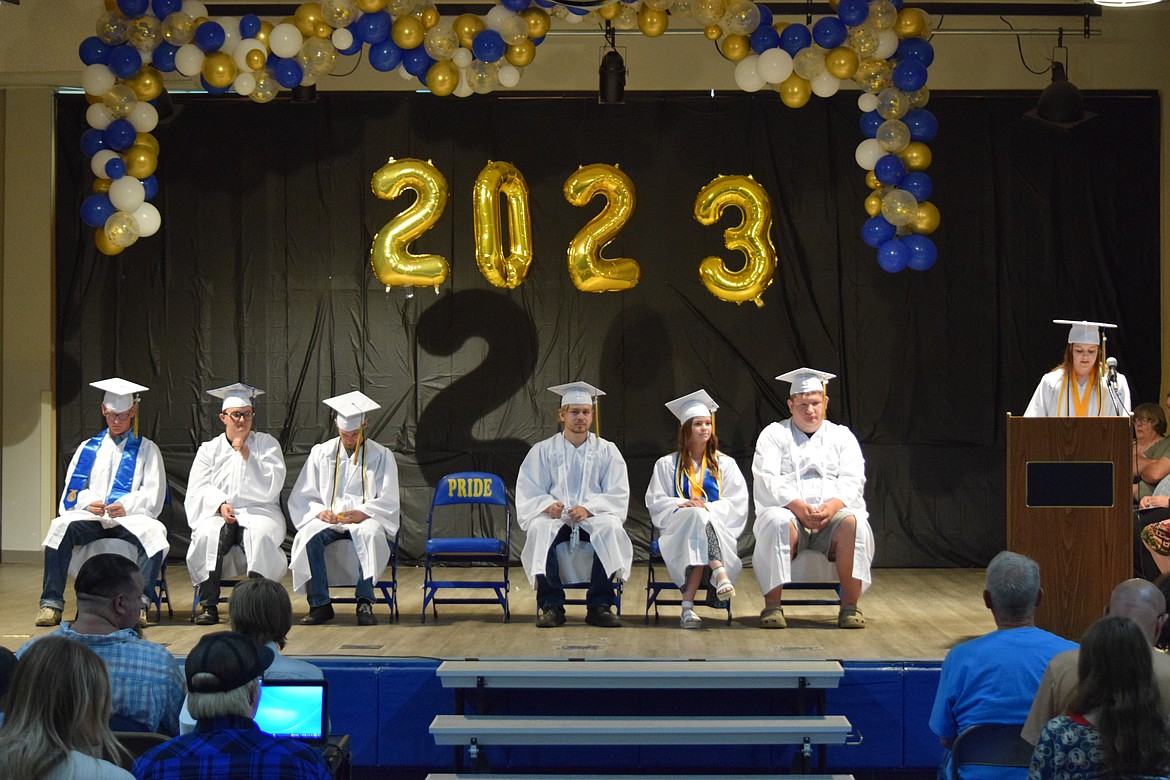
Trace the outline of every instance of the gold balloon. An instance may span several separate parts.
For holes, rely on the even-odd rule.
[[[940,213],[936,206],[928,201],[920,201],[915,215],[910,224],[912,231],[919,234],[928,235],[934,232],[939,227],[940,221]]]
[[[531,63],[535,57],[536,47],[531,39],[527,39],[518,44],[507,45],[504,56],[508,63],[517,67],[523,67]]]
[[[711,24],[704,27],[704,35],[707,40],[714,41],[718,40],[722,35],[722,28],[716,24]]]
[[[832,11],[837,11],[839,4],[840,0],[829,0],[829,5]]]
[[[409,251],[410,244],[425,234],[440,218],[445,208],[448,196],[447,180],[433,164],[416,159],[391,160],[373,174],[370,188],[378,198],[389,201],[397,198],[408,188],[418,193],[415,201],[380,229],[372,243],[370,257],[373,273],[383,286],[432,286],[437,289],[448,277],[449,261],[436,254],[415,255]]]
[[[456,33],[459,39],[460,45],[465,48],[470,49],[474,38],[476,34],[485,28],[485,24],[482,18],[473,14],[465,13],[456,17],[453,23],[453,29]]]
[[[123,251],[124,247],[114,245],[106,234],[104,228],[97,228],[94,232],[95,245],[99,252],[108,256],[113,256],[117,255]]]
[[[599,7],[596,10],[598,16],[604,20],[613,21],[620,13],[622,5],[620,1],[615,1]]]
[[[151,65],[141,67],[140,71],[124,81],[134,92],[139,101],[149,101],[158,97],[163,89],[163,78],[161,73]]]
[[[782,103],[791,108],[800,108],[807,104],[811,95],[811,87],[810,82],[793,73],[779,85],[778,90]]]
[[[917,8],[904,8],[898,12],[893,31],[901,38],[923,37],[928,32],[928,20],[925,12]]]
[[[104,103],[105,95],[94,95],[87,93],[85,93],[84,97],[90,105],[92,105],[100,103]]]
[[[324,21],[321,21],[315,24],[313,36],[318,38],[325,39],[329,39],[334,31],[334,28],[328,23]]]
[[[202,76],[210,86],[218,88],[225,88],[231,85],[237,73],[237,68],[231,56],[223,51],[217,51],[206,55],[203,62],[202,69]]]
[[[744,35],[735,34],[731,34],[726,36],[720,44],[720,50],[724,57],[733,62],[737,62],[748,56],[752,51],[748,37]]]
[[[264,67],[267,61],[267,57],[265,51],[257,49],[251,49],[245,56],[245,61],[248,68],[252,71],[256,71]]]
[[[644,5],[637,13],[638,25],[641,32],[647,37],[656,37],[660,36],[667,30],[669,22],[668,14],[664,11],[660,10],[656,10]]]
[[[145,146],[157,155],[160,149],[159,143],[155,137],[149,133],[138,133],[133,145]]]
[[[210,21],[210,18],[205,16],[202,16],[194,18],[194,28],[197,30],[199,26],[205,23]]]
[[[269,35],[274,27],[273,23],[266,20],[261,20],[260,29],[254,37],[257,41],[264,45],[267,50],[269,39]]]
[[[419,18],[426,30],[433,28],[437,24],[441,17],[439,11],[433,6],[429,6],[421,10]]]
[[[520,172],[512,163],[489,161],[479,174],[473,186],[473,209],[477,264],[482,275],[494,286],[511,289],[520,285],[526,279],[533,257],[532,230],[528,184]],[[500,221],[500,196],[506,201],[508,211],[509,247],[505,256]]]
[[[146,146],[134,145],[122,154],[125,161],[127,175],[140,179],[146,178],[154,173],[157,168],[158,160],[158,152]]]
[[[597,163],[581,167],[567,178],[563,188],[566,200],[576,207],[586,206],[596,195],[602,195],[607,201],[605,207],[574,236],[568,247],[568,265],[570,278],[578,290],[589,292],[622,291],[636,286],[640,278],[640,265],[632,258],[604,258],[601,253],[618,234],[633,214],[636,203],[635,189],[632,181],[617,166]]]
[[[315,35],[317,22],[324,22],[321,6],[319,2],[305,2],[298,7],[294,13],[293,22],[303,36],[310,37]]]
[[[704,226],[714,225],[721,219],[725,209],[733,207],[739,210],[743,218],[739,225],[724,230],[724,244],[727,249],[741,252],[746,260],[740,270],[732,271],[720,256],[709,256],[700,261],[699,274],[701,282],[715,297],[738,304],[749,301],[763,307],[762,295],[772,282],[776,266],[776,252],[771,238],[772,210],[768,193],[752,176],[725,175],[717,177],[700,190],[694,205],[694,218]]]
[[[858,68],[860,61],[856,52],[848,46],[838,46],[825,54],[825,69],[833,76],[839,79],[848,79],[853,77]]]
[[[459,82],[459,68],[449,60],[443,60],[434,63],[427,71],[425,80],[428,88],[435,96],[446,96],[453,93]]]
[[[105,178],[98,178],[94,181],[92,189],[95,194],[107,194],[112,183],[112,180]]]
[[[874,191],[867,196],[864,202],[864,208],[867,214],[871,217],[878,216],[882,210],[882,195],[878,192]]]
[[[926,144],[916,141],[911,141],[899,156],[908,171],[922,171],[927,169],[930,165],[932,161],[932,153],[930,149]]]
[[[535,6],[526,9],[519,14],[527,22],[529,30],[528,34],[530,38],[534,39],[544,37],[548,32],[551,23],[548,13],[543,9]]]
[[[426,31],[421,21],[413,16],[403,15],[394,21],[391,32],[391,37],[395,44],[404,50],[415,48],[423,43]]]
[[[774,30],[778,33],[782,33],[784,30],[790,23],[786,21],[774,21],[772,26]]]
[[[356,7],[364,13],[372,13],[380,11],[386,6],[388,0],[355,0]]]
[[[866,175],[866,185],[872,190],[877,190],[885,186],[877,179],[876,174],[873,170],[869,170]]]

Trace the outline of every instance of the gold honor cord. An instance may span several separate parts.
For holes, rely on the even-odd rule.
[[[707,454],[704,452],[700,469],[697,477],[691,466],[689,455],[680,454],[676,464],[676,475],[675,480],[676,494],[680,497],[685,497],[683,475],[685,474],[691,489],[691,498],[699,494],[704,502],[710,501],[703,486],[704,482],[704,476],[709,470]],[[721,471],[716,477],[716,486],[721,496]]]
[[[366,465],[366,442],[363,432],[359,432],[358,442],[354,452],[354,464],[357,465],[360,454],[363,495],[363,504],[367,499],[367,481],[365,463]],[[342,460],[340,456],[342,444],[339,435],[335,459],[335,469],[333,491],[330,503],[330,511],[335,506],[340,479],[340,464]]]

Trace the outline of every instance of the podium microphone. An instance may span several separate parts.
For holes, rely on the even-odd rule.
[[[1108,374],[1108,383],[1112,385],[1117,385],[1117,366],[1118,360],[1114,357],[1109,357],[1106,359],[1106,363]]]

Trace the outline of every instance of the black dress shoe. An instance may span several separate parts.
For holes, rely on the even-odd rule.
[[[373,611],[373,607],[371,603],[362,601],[356,607],[357,623],[360,626],[371,626],[376,625],[378,621]]]
[[[220,622],[217,605],[205,602],[200,605],[200,612],[193,622],[197,625],[214,625]]]
[[[558,609],[554,607],[543,610],[536,620],[536,626],[541,628],[556,627],[564,625],[566,621],[565,613],[563,609]]]
[[[594,607],[588,608],[586,618],[586,623],[598,627],[610,628],[621,627],[622,624],[620,620],[612,611],[609,605],[604,607]]]
[[[333,619],[335,615],[331,602],[324,605],[310,609],[309,613],[299,621],[300,625],[318,625],[329,621]]]

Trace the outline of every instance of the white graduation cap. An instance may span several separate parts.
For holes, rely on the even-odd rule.
[[[713,415],[718,408],[718,404],[713,399],[705,390],[701,389],[666,403],[665,405],[678,419],[680,423],[685,423],[689,420],[696,417]]]
[[[336,420],[339,431],[348,432],[360,429],[366,414],[380,408],[380,405],[359,391],[352,391],[322,401],[336,412]]]
[[[835,374],[807,367],[803,367],[775,377],[777,380],[790,382],[792,386],[789,395],[794,395],[809,392],[825,392],[827,381],[836,378]]]
[[[1117,324],[1088,321],[1079,321],[1059,319],[1053,319],[1054,324],[1070,325],[1070,332],[1068,338],[1068,344],[1100,344],[1100,328],[1116,328]]]
[[[150,388],[119,378],[111,378],[90,383],[91,386],[104,391],[103,404],[107,410],[117,413],[123,413],[129,411],[139,399],[135,395]]]
[[[206,391],[210,395],[222,399],[221,411],[231,408],[253,407],[253,398],[262,394],[266,391],[241,383],[235,383],[230,385]]]
[[[585,382],[578,381],[549,387],[548,390],[561,396],[561,407],[573,404],[583,404],[592,405],[594,398],[605,395],[603,391]]]

